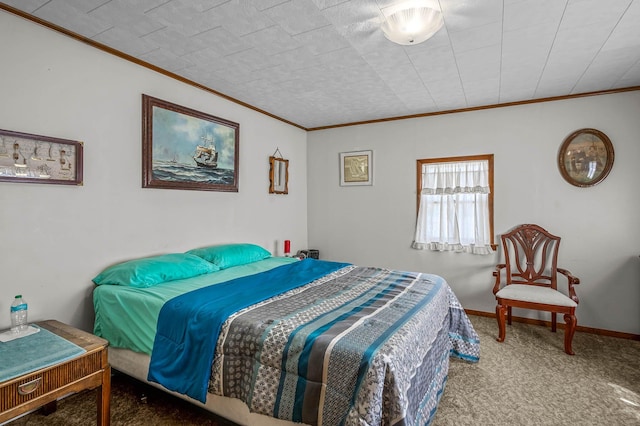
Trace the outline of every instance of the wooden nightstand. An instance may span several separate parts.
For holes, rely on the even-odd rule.
[[[54,320],[48,320],[36,323],[40,327],[49,331],[83,348],[86,352],[74,358],[46,368],[31,372],[22,376],[0,383],[0,424],[21,414],[46,406],[55,408],[55,403],[57,399],[65,395],[88,389],[99,388],[97,394],[97,425],[108,426],[110,422],[110,405],[111,369],[108,363],[107,349],[108,341]]]

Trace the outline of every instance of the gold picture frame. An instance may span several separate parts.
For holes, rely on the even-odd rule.
[[[603,181],[611,171],[614,161],[614,150],[610,139],[601,131],[590,128],[584,128],[574,132],[565,139],[558,152],[558,167],[563,178],[572,185],[579,187],[591,187]]]
[[[373,185],[373,150],[365,150],[359,151],[343,152],[339,154],[340,180],[340,186],[352,186]]]

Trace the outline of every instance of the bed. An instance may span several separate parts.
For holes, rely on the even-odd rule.
[[[272,257],[267,251],[253,244],[226,244],[113,264],[94,279],[95,334],[110,341],[109,360],[114,369],[163,389],[230,420],[242,425],[340,425],[430,425],[444,389],[451,355],[472,362],[479,360],[479,339],[460,304],[445,280],[437,275],[360,266],[319,260]]]

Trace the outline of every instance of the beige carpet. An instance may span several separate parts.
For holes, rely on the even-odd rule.
[[[515,323],[507,328],[507,336],[504,343],[496,343],[497,327],[495,319],[475,316],[470,317],[481,339],[481,360],[476,365],[452,359],[448,382],[432,426],[463,425],[640,425],[640,342],[576,332],[573,346],[576,356],[568,356],[563,351],[563,332],[553,333],[542,327]],[[114,375],[112,386],[112,425],[207,425],[226,426],[230,424],[181,400],[122,376]],[[87,391],[64,399],[58,403],[58,410],[48,417],[36,412],[12,422],[11,426],[28,425],[92,425],[96,421],[95,391]]]
[[[640,342],[576,332],[572,347],[576,355],[571,356],[564,354],[563,329],[554,334],[548,328],[518,323],[508,326],[505,342],[497,343],[497,321],[492,318],[470,316],[481,340],[480,362],[474,365],[452,359],[447,385],[436,414],[433,426],[460,425],[636,425],[640,425]]]

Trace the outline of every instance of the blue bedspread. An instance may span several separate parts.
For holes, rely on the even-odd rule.
[[[148,379],[161,384],[168,389],[187,395],[204,403],[206,399],[207,389],[217,340],[221,326],[228,317],[235,312],[277,295],[304,285],[348,265],[343,263],[306,259],[302,261],[278,267],[268,271],[214,285],[184,294],[165,303],[160,312],[150,365]]]

